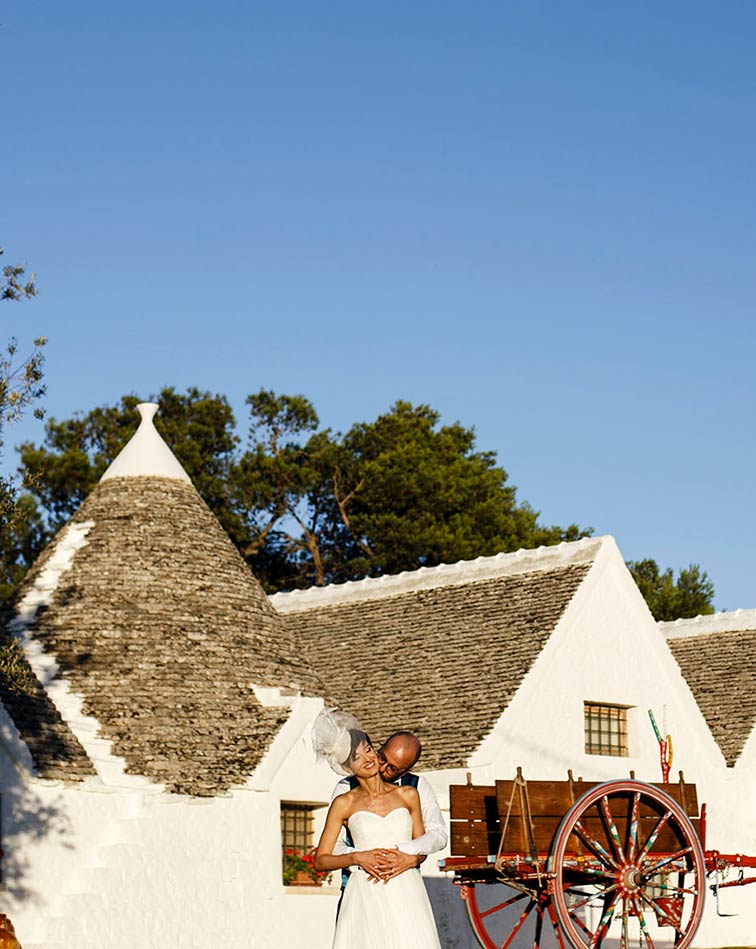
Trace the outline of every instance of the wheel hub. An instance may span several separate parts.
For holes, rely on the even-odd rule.
[[[626,894],[636,893],[640,888],[642,880],[641,868],[635,864],[625,864],[620,870],[618,882],[621,891]]]

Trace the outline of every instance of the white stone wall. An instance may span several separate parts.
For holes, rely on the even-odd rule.
[[[106,786],[98,778],[74,785],[28,778],[0,751],[0,779],[3,789],[3,839],[7,884],[0,909],[11,917],[24,948],[131,949],[220,946],[226,949],[284,949],[307,941],[308,949],[328,949],[331,944],[339,884],[322,888],[284,887],[280,879],[280,801],[322,803],[315,829],[319,836],[336,778],[324,764],[317,764],[305,742],[308,724],[322,703],[310,701],[304,721],[295,714],[278,739],[289,751],[266,787],[237,789],[227,797],[207,800],[168,795],[145,782],[129,782],[128,787]]]
[[[672,781],[682,769],[687,782],[697,784],[699,802],[708,802],[709,822],[707,848],[756,854],[756,742],[753,736],[737,768],[728,770],[693,697],[613,543],[605,543],[596,562],[504,716],[471,759],[474,782],[483,784],[514,775],[518,764],[522,765],[526,779],[565,778],[567,769],[589,781],[626,777],[631,769],[638,780],[661,781],[658,746],[646,711],[653,708],[660,728],[664,719],[673,741]],[[726,889],[719,897],[724,909],[736,915],[719,917],[710,893],[695,945],[701,947],[756,946],[756,887]],[[583,701],[629,704],[630,758],[616,758],[588,755],[584,752]]]
[[[1,909],[12,917],[25,949],[104,949],[166,949],[207,946],[240,949],[330,948],[338,889],[286,888],[281,885],[279,814],[281,800],[327,804],[336,778],[325,765],[315,763],[307,744],[308,727],[322,704],[317,700],[295,700],[289,720],[248,786],[211,802],[163,794],[160,789],[101,764],[108,785],[99,778],[74,786],[28,778],[23,750],[0,727],[0,774],[5,880]],[[587,780],[622,778],[632,769],[640,780],[660,781],[658,747],[646,714],[651,707],[674,737],[673,776],[681,767],[709,806],[708,847],[756,854],[756,739],[751,739],[737,768],[728,770],[671,655],[613,544],[603,544],[599,557],[510,706],[472,757],[469,768],[428,774],[448,814],[448,784],[464,783],[467,769],[479,785],[512,776],[521,764],[527,779],[565,779],[567,769]],[[718,917],[711,898],[696,946],[756,946],[756,890],[755,886],[722,891],[721,910],[738,915]],[[583,747],[583,703],[585,699],[630,705],[630,758],[586,756]],[[455,887],[436,868],[440,854],[429,859],[423,869],[445,949],[475,949]]]

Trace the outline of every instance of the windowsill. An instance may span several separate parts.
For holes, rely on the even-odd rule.
[[[634,757],[627,753],[613,753],[605,752],[585,751],[584,754],[592,758],[598,757],[606,759],[622,760],[626,760],[632,757]]]

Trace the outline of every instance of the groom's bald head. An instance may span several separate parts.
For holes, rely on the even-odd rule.
[[[408,731],[398,731],[389,736],[379,750],[379,763],[381,776],[386,780],[391,781],[398,779],[415,765],[421,756],[422,746],[417,736]]]

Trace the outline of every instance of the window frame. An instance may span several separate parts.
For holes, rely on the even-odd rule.
[[[281,851],[282,859],[287,849],[294,849],[302,853],[306,853],[312,850],[315,845],[314,832],[315,812],[324,805],[313,802],[309,802],[282,800],[280,804],[280,829]]]
[[[627,712],[635,706],[619,703],[584,700],[583,704],[584,746],[584,753],[588,755],[611,757],[630,757],[629,717]]]

